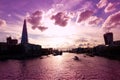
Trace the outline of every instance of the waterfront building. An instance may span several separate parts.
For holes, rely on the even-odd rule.
[[[7,37],[7,44],[10,45],[17,45],[18,44],[18,40],[16,39],[12,39],[11,37]]]
[[[107,32],[109,33],[105,33],[104,36],[105,45],[113,45],[113,33],[111,32]]]
[[[116,41],[113,41],[113,44],[116,46],[120,46],[120,40]]]

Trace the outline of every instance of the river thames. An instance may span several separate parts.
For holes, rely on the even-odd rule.
[[[102,57],[96,57],[98,56],[92,57],[86,56],[86,57],[82,54],[75,54],[69,53],[65,53],[61,56],[51,56],[53,55],[45,56],[41,57],[43,58],[39,58],[28,60],[14,60],[0,61],[0,80],[120,80],[120,61],[112,60],[107,59]],[[75,61],[73,58],[75,57],[73,56],[77,56],[81,59],[79,61]]]

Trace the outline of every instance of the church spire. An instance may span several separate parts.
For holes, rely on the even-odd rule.
[[[21,44],[25,44],[28,43],[28,38],[27,29],[26,20],[25,18],[23,26],[22,35]]]

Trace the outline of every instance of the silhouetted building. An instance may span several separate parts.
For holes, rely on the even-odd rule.
[[[43,49],[41,45],[32,44],[28,43],[28,38],[27,29],[26,20],[24,20],[23,28],[22,33],[21,43],[19,44],[18,45],[18,40],[17,39],[13,39],[10,37],[5,38],[8,39],[6,41],[8,42],[0,42],[0,59],[20,59],[31,58],[44,55],[48,55],[48,54],[52,53],[52,49],[48,48],[50,49]]]
[[[28,43],[28,39],[27,28],[26,20],[24,20],[23,28],[22,33],[22,35],[21,44],[25,44]]]
[[[10,45],[14,45],[18,44],[18,40],[16,39],[12,39],[11,37],[7,37],[7,44]]]
[[[104,34],[104,37],[105,45],[113,45],[113,33],[111,32]]]
[[[7,51],[7,46],[8,46],[6,42],[0,42],[0,54],[6,51]]]
[[[113,44],[116,46],[120,46],[120,40],[118,41],[113,41]]]

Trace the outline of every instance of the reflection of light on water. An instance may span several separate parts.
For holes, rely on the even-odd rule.
[[[56,57],[55,55],[55,59],[58,63],[62,62],[63,57],[61,55],[57,55]]]
[[[62,70],[63,68],[63,58],[64,60],[63,56],[59,55],[55,56],[54,57],[55,64],[54,64],[57,71],[58,69],[59,72],[58,71],[58,76],[60,71],[59,70]]]
[[[62,60],[62,56],[59,55],[55,57],[57,58],[55,59]]]

